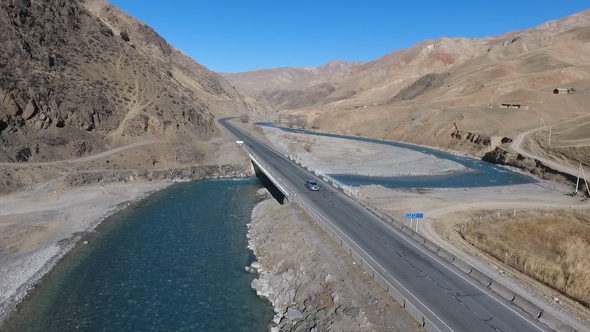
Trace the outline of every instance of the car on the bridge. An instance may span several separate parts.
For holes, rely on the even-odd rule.
[[[319,187],[316,181],[311,180],[307,180],[305,184],[305,187],[312,191],[318,191],[319,189]]]

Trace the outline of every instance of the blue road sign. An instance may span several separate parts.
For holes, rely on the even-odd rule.
[[[407,213],[406,215],[406,219],[419,219],[424,217],[423,213]]]

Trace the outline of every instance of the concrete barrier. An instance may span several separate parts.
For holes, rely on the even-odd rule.
[[[412,230],[406,227],[402,227],[402,229],[401,229],[403,233],[404,233],[410,237],[412,237],[414,233]]]
[[[342,247],[344,250],[348,255],[352,255],[352,251],[351,248],[347,243],[343,241],[342,243]]]
[[[407,312],[417,321],[420,326],[424,326],[424,317],[420,311],[410,302],[406,299],[405,299],[404,303],[404,307]]]
[[[435,326],[427,317],[423,317],[424,323],[423,327],[426,332],[442,332],[442,330]]]
[[[420,244],[424,244],[426,241],[426,239],[421,235],[420,234],[415,232],[412,236],[413,239]]]
[[[369,276],[374,277],[374,271],[370,264],[369,263],[365,261],[361,261],[361,266]]]
[[[468,274],[472,271],[472,267],[468,264],[462,260],[455,258],[455,259],[452,264],[458,268],[458,269],[467,274]]]
[[[401,229],[405,226],[403,224],[394,219],[393,220],[391,224],[398,229],[402,230]]]
[[[390,296],[403,307],[404,305],[404,297],[390,284],[389,283],[388,290],[389,291],[387,291]]]
[[[375,271],[373,275],[374,280],[387,292],[389,289],[388,290],[389,285],[385,279],[377,272]]]
[[[423,245],[429,250],[435,253],[439,253],[437,252],[441,249],[437,245],[432,242],[428,240],[427,239]]]
[[[343,241],[335,232],[333,237],[337,244],[341,246],[342,246]]]
[[[515,293],[503,285],[498,282],[494,280],[493,279],[491,283],[488,287],[494,292],[499,295],[503,298],[509,301],[513,301],[515,297]]]
[[[542,316],[543,310],[529,301],[518,295],[515,295],[514,299],[513,299],[512,303],[527,313],[535,318],[538,318]]]
[[[356,252],[357,251],[352,250],[352,255],[351,255],[353,259],[356,263],[361,264],[362,259],[361,258]]]
[[[492,283],[492,279],[478,270],[474,268],[472,268],[472,270],[469,274],[470,276],[479,282],[483,285],[487,287]]]
[[[543,324],[555,331],[562,332],[577,332],[577,330],[571,326],[567,324],[566,324],[556,317],[544,311],[541,316],[538,320]]]
[[[447,251],[441,248],[440,247],[438,251],[436,254],[440,257],[451,263],[455,260],[455,257]]]

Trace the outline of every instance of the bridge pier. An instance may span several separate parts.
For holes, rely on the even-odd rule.
[[[252,163],[256,176],[260,181],[263,185],[277,201],[279,204],[283,204],[288,201],[288,197],[283,194],[283,193],[273,182],[260,167],[258,167],[256,163],[252,162]]]

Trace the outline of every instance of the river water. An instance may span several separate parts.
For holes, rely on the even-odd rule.
[[[1,330],[5,332],[40,331],[49,332],[56,331],[266,331],[266,325],[272,320],[273,310],[269,303],[257,297],[249,285],[254,276],[245,272],[244,268],[254,258],[247,248],[246,225],[250,220],[252,209],[259,201],[254,192],[262,187],[257,179],[202,181],[178,184],[150,196],[145,200],[118,213],[102,223],[98,230],[86,236],[87,244],[81,244],[64,258],[20,306],[17,312]]]
[[[413,145],[367,138],[314,132],[275,126],[269,123],[257,123],[258,125],[276,128],[287,132],[359,141],[392,146],[411,150],[420,153],[432,155],[438,158],[454,161],[466,167],[466,171],[455,172],[444,174],[421,176],[405,176],[387,177],[367,176],[348,174],[329,174],[330,176],[343,183],[350,186],[373,185],[379,185],[390,188],[454,188],[499,186],[532,183],[537,181],[533,178],[476,159],[449,154],[441,151]]]

